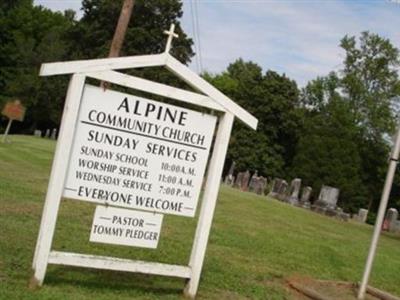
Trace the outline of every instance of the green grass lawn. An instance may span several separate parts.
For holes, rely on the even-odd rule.
[[[262,197],[222,186],[221,187],[198,294],[198,299],[292,299],[285,282],[286,278],[296,276],[335,280],[360,281],[373,227],[364,224],[346,223]],[[13,144],[0,144],[0,299],[180,299],[185,280],[165,277],[57,266],[49,266],[43,287],[33,291],[28,288],[32,261],[53,154],[55,142],[50,140],[24,136],[12,136]],[[153,250],[88,242],[95,205],[78,201],[66,200],[62,202],[53,245],[54,250],[94,254],[187,265],[197,219],[165,215],[158,249]],[[400,237],[385,233],[381,238],[370,284],[400,296]]]

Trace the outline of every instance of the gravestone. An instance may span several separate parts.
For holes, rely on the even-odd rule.
[[[368,215],[368,210],[366,209],[361,208],[360,210],[359,208],[358,214],[358,218],[359,222],[365,223],[367,219]]]
[[[394,228],[396,224],[395,224],[398,218],[398,213],[397,209],[393,208],[389,208],[387,211],[384,222],[383,227],[384,230],[393,231]]]
[[[277,178],[276,177],[273,181],[271,190],[268,194],[267,196],[270,197],[275,198],[279,195],[280,189],[283,179]]]
[[[249,184],[249,191],[251,192],[255,192],[256,188],[258,184],[259,179],[258,175],[258,171],[256,170],[254,174],[251,177]]]
[[[297,205],[299,201],[299,196],[301,185],[301,180],[300,178],[296,178],[292,180],[288,193],[288,195],[286,199],[287,202],[293,205]]]
[[[309,186],[307,186],[303,188],[301,197],[300,202],[301,206],[305,208],[309,208],[311,207],[310,196],[311,198],[312,188]]]
[[[276,198],[282,201],[284,201],[286,197],[286,193],[288,186],[288,185],[287,181],[283,180],[282,180],[277,197]]]
[[[42,133],[40,130],[35,130],[34,132],[34,136],[37,137],[41,137]]]
[[[233,175],[234,173],[235,168],[236,164],[235,161],[233,161],[230,167],[228,174],[229,174]]]
[[[58,129],[54,128],[51,133],[51,139],[54,139],[55,141],[57,134],[57,130]]]
[[[332,210],[335,210],[336,208],[337,203],[339,195],[339,189],[333,187],[322,185],[320,193],[318,199],[314,204],[314,206],[315,206]]]
[[[247,170],[244,174],[242,178],[241,186],[241,190],[243,191],[247,191],[248,190],[248,186],[250,178],[250,172]]]
[[[236,177],[234,185],[235,188],[237,188],[241,189],[243,177],[244,176],[244,172],[239,172]]]
[[[46,129],[45,136],[46,138],[50,138],[51,133],[50,130],[51,129]]]
[[[235,166],[235,162],[233,161],[227,175],[226,174],[225,180],[225,184],[230,185],[232,186],[234,182],[234,177],[233,175]]]
[[[264,192],[267,185],[267,178],[260,176],[258,179],[255,190],[255,193],[259,195],[264,195]]]
[[[233,175],[232,174],[231,183],[230,181],[230,186],[233,187],[235,182],[236,177]]]

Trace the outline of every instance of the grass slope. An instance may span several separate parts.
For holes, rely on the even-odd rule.
[[[292,299],[285,285],[285,278],[292,276],[303,276],[323,279],[359,281],[361,276],[373,227],[362,224],[345,223],[253,194],[245,193],[223,186],[220,192],[198,295],[198,299]],[[34,291],[28,289],[32,261],[55,143],[51,140],[22,136],[12,136],[13,144],[0,144],[0,299],[180,299],[184,280],[156,276],[55,266],[49,266],[44,286]],[[52,249],[181,264],[187,264],[196,223],[194,219],[182,217],[166,216],[163,223],[160,243],[157,250],[89,243],[89,233],[95,206],[88,203],[66,200],[62,204]],[[400,237],[384,233],[381,239],[371,281],[372,285],[400,296]]]

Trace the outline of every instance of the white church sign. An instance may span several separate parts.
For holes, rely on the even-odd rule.
[[[216,117],[175,106],[126,94],[87,85],[84,88],[81,104],[63,197],[123,207],[194,217],[216,121]]]
[[[254,130],[257,126],[257,119],[169,54],[174,28],[172,24],[165,52],[161,54],[42,64],[40,76],[72,74],[65,103],[61,125],[49,181],[33,263],[32,284],[42,286],[48,264],[55,264],[177,277],[188,279],[184,293],[190,297],[195,297],[197,291],[211,227],[224,163],[234,119],[235,116]],[[89,241],[152,248],[157,247],[160,236],[163,214],[194,217],[203,179],[205,178],[204,192],[190,259],[187,265],[176,265],[57,251],[52,250],[52,243],[61,200],[65,197],[97,204]],[[88,77],[179,101],[214,111],[218,117],[185,108],[110,90],[105,90],[85,84]],[[121,69],[153,67],[165,67],[200,93],[185,90],[117,72]],[[212,153],[211,158],[207,159],[211,147]],[[208,162],[207,175],[203,176]]]
[[[90,241],[93,242],[141,247],[150,248],[157,248],[163,215],[111,207],[97,206],[95,213],[90,236]]]

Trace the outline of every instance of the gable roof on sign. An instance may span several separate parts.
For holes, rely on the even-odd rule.
[[[251,128],[256,130],[258,120],[253,116],[209,83],[176,59],[167,52],[161,54],[99,59],[76,61],[49,63],[42,64],[40,71],[40,76],[46,76],[77,73],[81,73],[90,77],[105,81],[130,87],[155,94],[202,106],[221,111],[227,111],[231,113]],[[203,95],[180,89],[163,84],[114,71],[112,70],[149,67],[154,67],[156,66],[164,66],[177,76],[195,89],[205,94]]]

